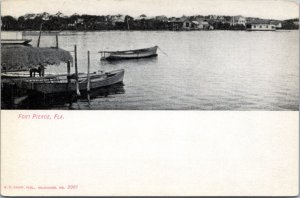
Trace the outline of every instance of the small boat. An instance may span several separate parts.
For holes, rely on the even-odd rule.
[[[22,71],[13,71],[5,72],[7,71],[2,71],[1,76],[2,79],[13,78],[23,78],[30,77],[30,73],[26,70]]]
[[[36,92],[44,94],[51,94],[68,93],[76,91],[76,82],[75,75],[71,75],[61,74],[62,75],[57,75],[42,77],[33,77],[20,79],[21,83],[18,85],[23,89],[29,90]],[[115,71],[97,73],[95,72],[90,74],[90,89],[97,89],[103,87],[105,87],[123,82],[124,74],[125,72],[123,68],[119,70],[113,70]],[[87,82],[88,84],[87,74],[82,73],[78,74],[79,90],[82,91],[87,91]]]
[[[1,45],[25,45],[29,44],[32,40],[33,39],[1,39]]]
[[[101,52],[101,60],[111,60],[130,59],[137,59],[142,58],[153,57],[157,56],[157,52],[158,46],[154,46],[154,47],[139,49],[134,50],[118,51],[99,51],[100,54]]]

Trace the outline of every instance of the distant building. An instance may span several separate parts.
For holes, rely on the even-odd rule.
[[[172,17],[168,22],[169,26],[169,29],[175,31],[181,30],[183,26],[183,22],[185,22],[179,18]]]
[[[209,30],[214,28],[208,23],[208,22],[201,19],[202,20],[194,20],[192,21],[187,18],[186,19],[182,18],[171,18],[173,19],[168,22],[169,24],[170,30],[176,31],[181,30]]]
[[[257,21],[259,22],[253,22],[246,25],[246,30],[251,31],[275,31],[276,29],[275,25],[271,24],[267,22],[261,21],[262,22]]]
[[[115,15],[117,16],[113,16],[111,20],[112,25],[114,26],[118,23],[124,23],[125,21],[125,16],[123,15]]]
[[[218,16],[217,19],[220,20],[225,20],[224,16]]]
[[[162,16],[157,16],[156,15],[155,20],[165,22],[169,21],[168,20],[168,18],[164,15],[160,15]]]
[[[276,29],[281,29],[282,27],[282,23],[279,21],[270,21],[270,24],[274,25]]]
[[[75,22],[75,24],[83,24],[84,23],[84,19],[82,18],[78,18]]]
[[[74,23],[71,23],[67,24],[67,27],[75,27],[75,24]]]
[[[171,26],[171,30],[175,31],[182,30],[195,30],[199,29],[199,22],[197,21],[192,21],[187,18],[188,17],[183,17],[179,18],[174,19],[176,20],[169,21],[169,23]]]
[[[183,22],[183,24],[182,29],[185,30],[191,30],[193,28],[193,24],[192,21],[191,21],[187,19],[186,18]]]
[[[199,28],[199,22],[197,21],[190,21],[192,22],[191,29],[196,30],[200,29]]]
[[[230,25],[233,26],[237,25],[241,25],[246,26],[246,18],[242,16],[233,16],[231,19]]]
[[[192,23],[191,26],[190,30],[200,30],[204,29],[203,23],[204,22],[199,20],[195,20],[190,22]]]
[[[210,26],[208,22],[206,21],[199,21],[199,29],[206,30],[204,29],[209,29]]]

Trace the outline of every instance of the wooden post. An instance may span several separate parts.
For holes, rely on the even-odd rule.
[[[67,64],[67,83],[68,81],[67,87],[67,91],[69,91],[70,87],[71,80],[70,77],[70,71],[71,73],[70,68],[70,61],[68,61]],[[73,107],[72,106],[73,100],[73,93],[71,90],[71,94],[69,100],[70,98],[69,104],[70,102],[69,108]]]
[[[58,34],[56,34],[56,48],[58,48]]]
[[[88,62],[87,77],[87,90],[89,93],[90,89],[90,51],[88,51]]]
[[[68,83],[70,83],[70,77],[69,79],[70,73],[70,61],[68,61],[67,64],[67,73],[68,79]]]
[[[128,16],[126,22],[127,20],[127,25],[129,31],[130,29],[128,19]]]
[[[87,97],[89,103],[90,101],[90,51],[88,51],[88,61],[87,76]]]
[[[40,41],[42,29],[43,23],[40,25],[40,30],[38,40],[37,47],[41,46],[40,45]]]
[[[79,97],[80,95],[79,85],[78,78],[78,74],[77,59],[77,47],[75,44],[74,48],[75,58],[75,72],[76,86],[76,92]]]

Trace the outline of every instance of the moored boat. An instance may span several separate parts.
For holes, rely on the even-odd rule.
[[[76,91],[76,81],[74,75],[58,75],[54,76],[40,77],[35,77],[23,79],[20,85],[21,88],[44,94],[54,94],[74,92]],[[94,73],[90,73],[90,89],[97,89],[103,87],[105,87],[123,82],[124,74],[124,69],[119,69],[121,70],[116,70],[108,72]],[[87,74],[78,74],[79,90],[82,91],[87,91],[87,82],[88,84]]]
[[[22,32],[10,31],[1,31],[1,45],[27,45],[33,40],[31,39],[27,39],[23,37],[23,33]]]
[[[112,60],[131,59],[135,59],[144,58],[153,57],[157,56],[157,52],[158,46],[154,46],[154,47],[139,49],[134,50],[116,51],[99,51],[100,54],[101,52],[101,60]]]
[[[7,71],[2,71],[1,75],[1,79],[14,78],[23,78],[30,77],[30,73],[26,70],[22,71],[13,71],[5,72]]]
[[[84,91],[108,86],[123,82],[124,73],[124,69],[106,72],[89,72],[89,76],[87,73],[78,73],[76,63],[77,59],[75,57],[75,73],[71,75],[70,68],[71,62],[73,62],[73,58],[69,52],[58,48],[40,48],[24,46],[6,46],[2,48],[1,55],[1,63],[2,71],[1,75],[2,79],[1,84],[2,87],[10,87],[12,86],[19,90],[45,94],[67,93],[76,92],[80,95],[79,91]],[[61,65],[61,63],[67,63],[67,74],[54,75],[50,74],[45,75],[44,71],[46,65]],[[5,92],[10,93],[10,88],[3,91]]]

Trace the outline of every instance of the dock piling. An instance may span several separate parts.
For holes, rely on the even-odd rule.
[[[70,77],[69,79],[70,73],[70,61],[68,61],[67,64],[67,71],[68,79],[68,83],[70,83]]]
[[[40,42],[42,30],[43,23],[41,23],[40,28],[38,40],[37,45],[38,48],[40,46]]]
[[[88,61],[87,76],[87,98],[89,103],[90,101],[90,51],[86,52],[88,53]]]
[[[57,49],[59,45],[58,42],[58,34],[56,34],[56,47]]]
[[[75,72],[76,86],[76,90],[77,96],[80,96],[79,84],[78,79],[78,73],[77,58],[77,47],[75,44],[74,48],[74,52],[75,56],[74,55],[75,63]]]

